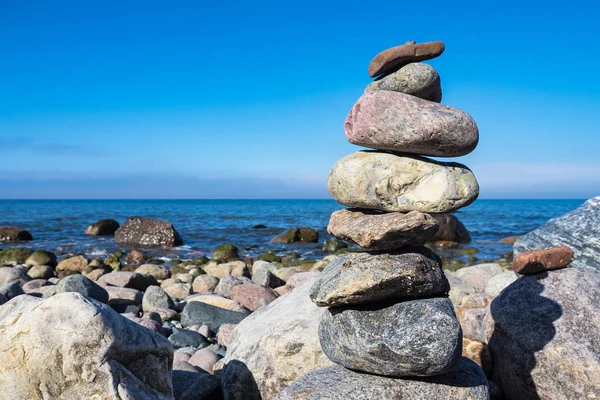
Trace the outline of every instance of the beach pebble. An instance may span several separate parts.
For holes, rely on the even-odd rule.
[[[478,143],[479,137],[477,125],[470,115],[457,108],[425,100],[406,94],[396,92],[380,90],[366,93],[359,98],[347,116],[344,126],[346,137],[349,142],[357,145],[376,149],[440,157],[456,157],[465,155],[474,150]]]
[[[239,302],[234,299],[229,299],[219,295],[215,294],[198,294],[189,296],[185,299],[187,303],[197,301],[212,305],[221,308],[228,310],[248,313],[248,310],[242,306]]]
[[[74,274],[66,277],[59,281],[56,287],[57,293],[75,292],[94,299],[106,304],[109,299],[109,294],[105,289],[81,274]]]
[[[442,93],[440,77],[437,71],[429,65],[421,63],[411,63],[402,67],[396,71],[372,82],[366,87],[365,92],[369,92],[377,90],[386,90],[399,92],[418,97],[422,99],[439,103],[442,98]]]
[[[17,296],[21,295],[25,293],[22,288],[18,283],[9,283],[5,284],[1,284],[0,287],[0,295],[4,295],[7,299],[11,299]],[[1,270],[0,273],[1,275]]]
[[[192,284],[192,289],[193,293],[208,293],[213,292],[219,283],[219,279],[207,274],[203,274],[196,277]]]
[[[202,335],[197,332],[187,329],[183,329],[173,328],[171,334],[168,338],[171,343],[175,349],[185,347],[203,348],[211,344]]]
[[[408,42],[406,44],[387,49],[377,54],[370,63],[368,69],[369,76],[374,77],[394,70],[406,64],[432,59],[437,57],[442,54],[445,49],[444,44],[440,41],[420,43]]]
[[[42,250],[37,250],[31,254],[25,261],[24,265],[29,266],[27,267],[34,266],[49,266],[53,267],[57,265],[57,259],[55,254],[53,253]]]
[[[109,297],[108,302],[109,305],[114,306],[141,305],[142,303],[143,293],[139,290],[128,288],[124,288],[111,286],[103,287],[108,293]]]
[[[295,268],[287,267],[283,267],[285,268],[281,268],[274,272],[274,273],[278,278],[284,282],[287,282],[293,276],[297,274],[298,272]]]
[[[20,286],[22,286],[33,279],[27,274],[27,270],[25,268],[15,267],[0,267],[0,285],[9,285],[14,283]]]
[[[500,265],[493,263],[486,263],[462,268],[456,271],[455,273],[457,277],[462,279],[470,284],[479,292],[483,292],[490,279],[494,276],[499,274],[504,271]]]
[[[44,286],[53,285],[45,279],[34,279],[22,285],[22,291],[25,293],[33,293],[37,291],[40,288]]]
[[[157,308],[168,309],[174,309],[174,303],[172,299],[161,287],[157,286],[149,286],[144,293],[142,300],[142,309],[146,312],[150,311]]]
[[[85,270],[89,263],[89,260],[83,256],[82,255],[71,257],[61,260],[56,267],[56,271],[64,271],[77,272],[81,273]]]
[[[318,242],[318,232],[314,229],[307,227],[299,227],[290,229],[272,239],[271,242],[276,243],[290,243],[303,242],[314,243]]]
[[[115,231],[121,226],[116,220],[110,219],[102,219],[90,225],[86,228],[84,233],[87,235],[96,236],[114,236]]]
[[[215,353],[207,348],[202,348],[194,353],[194,355],[187,361],[192,365],[202,369],[207,372],[212,374],[214,365],[223,357]]]
[[[487,376],[491,375],[493,368],[493,363],[491,355],[487,344],[479,341],[463,338],[462,356],[468,358],[476,363],[484,371]]]
[[[216,332],[218,331],[220,326],[227,323],[237,324],[247,317],[248,313],[228,310],[198,301],[194,301],[187,304],[184,308],[181,317],[181,323],[183,327],[187,327],[195,325],[207,325],[211,331]]]
[[[219,329],[218,333],[217,334],[217,338],[218,344],[224,347],[228,347],[231,337],[233,331],[237,326],[237,324],[223,324]]]
[[[36,279],[48,279],[55,276],[55,273],[53,268],[49,266],[45,265],[33,265],[27,272],[27,273],[31,278]]]
[[[352,207],[404,212],[417,211],[432,213],[450,212],[469,205],[478,197],[479,189],[476,179],[469,169],[457,163],[442,163],[419,157],[402,156],[383,152],[361,151],[344,157],[336,163],[329,174],[328,183],[329,192],[335,200],[344,205]]]
[[[394,304],[380,303],[348,307],[329,307],[322,317],[319,328],[319,337],[322,348],[331,361],[347,368],[391,377],[430,376],[446,373],[451,370],[459,360],[461,353],[462,334],[460,325],[456,318],[451,301],[447,298],[428,298],[430,299],[409,300]]]
[[[237,285],[231,289],[231,298],[236,301],[250,311],[255,311],[258,309],[267,305],[273,301],[279,296],[271,289],[254,283],[250,284]]]
[[[153,264],[144,264],[136,268],[135,272],[147,276],[152,276],[155,280],[160,281],[167,279],[171,277],[171,272],[165,266]]]
[[[454,305],[456,307],[460,306],[464,297],[474,293],[476,293],[476,289],[469,283],[462,279],[457,277],[455,273],[450,271],[444,271],[445,275],[449,282],[450,286],[449,297]]]
[[[219,280],[219,282],[215,288],[214,293],[218,294],[224,297],[229,298],[231,297],[231,291],[233,287],[239,285],[252,283],[252,280],[246,277],[229,276],[225,276]]]
[[[429,215],[416,211],[405,213],[394,212],[390,213],[383,213],[375,211],[354,209],[347,209],[334,212],[331,216],[327,229],[330,234],[344,240],[349,241],[369,250],[393,250],[405,246],[420,246],[428,242],[437,232],[438,224],[434,218]]]
[[[288,280],[285,285],[293,289],[301,285],[308,284],[312,284],[322,274],[319,272],[300,272],[292,275]]]
[[[281,392],[275,400],[347,400],[402,399],[418,400],[451,399],[489,400],[488,380],[479,366],[469,359],[462,357],[455,368],[447,374],[434,377],[411,380],[407,378],[400,379],[361,373],[350,370],[338,365],[312,372],[303,376]]]
[[[164,291],[173,299],[182,300],[189,296],[192,292],[192,285],[189,283],[175,282],[171,284],[163,287]]]
[[[535,250],[518,254],[514,259],[512,264],[513,270],[517,273],[525,275],[530,275],[543,272],[567,267],[572,261],[575,253],[567,246],[562,245],[540,250]]]
[[[285,284],[285,283],[270,271],[261,267],[253,267],[252,281],[262,286],[272,288],[276,288]]]
[[[231,261],[233,262],[221,263],[223,264],[210,263],[204,266],[204,272],[209,275],[211,275],[219,279],[229,275],[234,276],[249,276],[250,274],[246,265],[243,261]]]
[[[440,262],[431,251],[425,248],[406,248],[393,253],[380,253],[376,254],[362,253],[349,253],[338,257],[327,266],[312,286],[309,294],[313,302],[322,307],[373,303],[385,300],[413,299],[420,297],[443,295],[449,291],[449,284],[440,266]]]
[[[97,281],[100,286],[113,286],[136,289],[144,292],[149,286],[158,284],[154,277],[134,272],[120,271],[113,272],[102,275]]]

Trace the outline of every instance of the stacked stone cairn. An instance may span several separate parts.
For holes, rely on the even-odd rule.
[[[429,213],[448,213],[470,204],[478,197],[479,189],[473,173],[462,164],[438,162],[421,156],[454,157],[470,153],[478,144],[478,129],[473,119],[463,111],[440,103],[442,95],[439,74],[431,66],[418,62],[439,56],[445,50],[442,42],[421,43],[409,42],[378,54],[369,65],[369,76],[378,78],[370,84],[351,110],[345,122],[345,134],[350,143],[374,149],[351,154],[338,161],[330,172],[327,186],[334,199],[349,208],[333,213],[328,226],[329,233],[340,239],[360,245],[366,252],[350,252],[336,258],[328,265],[311,288],[310,297],[317,306],[328,307],[320,322],[319,337],[323,352],[337,365],[307,374],[282,392],[281,399],[463,398],[468,399],[487,399],[489,395],[486,376],[474,362],[462,357],[462,331],[448,295],[449,284],[442,270],[440,257],[424,246],[435,234],[440,226]]]

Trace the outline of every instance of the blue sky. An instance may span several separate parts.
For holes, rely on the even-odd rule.
[[[429,62],[441,74],[445,103],[461,108],[473,115],[480,129],[480,146],[471,154],[456,160],[470,166],[480,182],[482,198],[586,198],[600,194],[600,104],[598,2],[569,1],[568,6],[542,2],[505,1],[501,3],[477,1],[394,2],[371,4],[360,1],[230,1],[226,2],[102,1],[34,1],[0,0],[0,150],[0,198],[327,198],[326,177],[335,160],[359,149],[345,141],[343,126],[345,116],[370,80],[366,71],[370,60],[380,51],[414,38],[417,42],[443,40],[447,49],[441,57]]]

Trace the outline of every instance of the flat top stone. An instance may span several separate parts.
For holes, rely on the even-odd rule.
[[[546,249],[534,250],[529,252],[521,253],[514,258],[512,267],[514,271],[521,274],[528,275],[550,270],[558,269],[567,267],[573,259],[574,253],[569,247],[563,245]]]
[[[406,64],[435,58],[442,54],[445,49],[445,45],[440,41],[435,42],[415,43],[409,43],[388,49],[376,55],[370,63],[368,69],[369,76],[374,77]]]

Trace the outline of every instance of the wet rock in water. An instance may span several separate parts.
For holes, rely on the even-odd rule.
[[[443,163],[415,156],[401,156],[385,152],[361,151],[342,158],[333,166],[328,179],[328,189],[333,198],[341,204],[351,207],[403,212],[418,211],[429,213],[441,213],[453,211],[470,204],[478,197],[479,189],[476,179],[469,169],[459,163]]]
[[[338,365],[312,372],[302,377],[280,393],[276,400],[359,400],[392,399],[429,400],[437,399],[489,400],[488,380],[482,370],[472,360],[462,357],[456,368],[444,375],[413,380],[409,379],[401,379],[361,373],[346,369]]]
[[[512,266],[514,271],[517,273],[525,275],[530,275],[546,271],[564,268],[568,266],[572,261],[575,253],[567,246],[562,245],[546,249],[536,250],[519,254],[514,258]]]
[[[370,83],[365,89],[365,93],[377,90],[388,90],[403,93],[438,103],[442,100],[442,93],[440,77],[437,71],[429,65],[421,63],[411,63],[402,67],[396,71],[380,78]]]
[[[90,225],[86,228],[84,233],[87,235],[96,236],[113,236],[118,228],[120,227],[119,223],[115,220],[111,219],[102,219]]]
[[[25,248],[8,248],[0,251],[0,266],[5,265],[15,265],[24,264],[29,256],[32,254],[32,250]]]
[[[193,371],[175,370],[174,368],[173,373],[173,384],[174,400],[219,400],[223,399],[221,391],[220,379],[217,377],[210,374]]]
[[[149,286],[156,285],[157,281],[152,276],[139,274],[141,273],[123,271],[119,271],[102,275],[97,282],[102,286],[113,286],[136,289],[144,292]]]
[[[411,42],[385,50],[376,55],[370,63],[368,69],[369,76],[374,77],[394,70],[407,64],[432,59],[437,57],[442,54],[445,49],[444,43],[438,41],[433,42],[417,43]]]
[[[27,274],[27,270],[25,268],[13,267],[0,267],[0,285],[5,285],[16,284],[21,286],[33,279]]]
[[[331,216],[327,229],[330,234],[344,240],[350,241],[370,250],[393,250],[405,246],[421,246],[431,239],[438,229],[438,224],[430,215],[416,211],[401,213],[396,212],[384,213],[368,210],[346,209],[334,212]]]
[[[171,272],[165,266],[153,264],[143,264],[136,269],[135,272],[146,276],[150,276],[157,280],[163,280],[167,279],[171,277]]]
[[[443,241],[449,241],[461,244],[465,244],[471,242],[471,238],[469,232],[459,219],[455,215],[448,213],[444,213],[440,214],[430,214],[438,222],[439,226],[438,230],[431,240],[432,242]]]
[[[221,375],[221,386],[223,391],[224,399],[231,400],[261,400],[261,395],[257,384],[251,372],[246,365],[239,361],[233,360],[224,366]],[[269,397],[262,398],[265,400],[269,399]]]
[[[494,365],[493,379],[504,391],[506,398],[531,399],[581,399],[592,398],[600,392],[600,351],[598,331],[600,324],[600,273],[579,269],[568,268],[520,277],[491,302],[491,315],[495,322],[494,329],[488,342]]]
[[[110,296],[106,290],[91,280],[80,274],[76,274],[64,278],[57,283],[57,293],[75,292],[107,304]]]
[[[470,115],[460,109],[422,99],[402,93],[380,90],[366,93],[359,98],[347,116],[344,127],[347,140],[356,145],[375,149],[429,156],[444,157],[464,156],[474,150],[478,143],[479,137],[477,125]]]
[[[0,388],[4,400],[34,400],[67,398],[117,398],[169,400],[173,399],[170,371],[173,351],[169,342],[164,338],[120,316],[107,306],[87,299],[78,293],[63,293],[44,300],[28,296],[20,296],[0,308]]]
[[[217,246],[214,250],[212,255],[212,259],[217,260],[221,260],[228,261],[235,260],[239,259],[239,249],[232,244],[224,244]]]
[[[173,328],[172,333],[168,338],[171,343],[172,343],[173,347],[177,349],[187,347],[202,348],[208,346],[210,343],[206,339],[206,338],[199,333],[188,329],[181,329]]]
[[[318,232],[312,228],[306,227],[299,227],[290,229],[272,239],[271,242],[276,243],[286,243],[305,242],[314,243],[318,242]]]
[[[175,229],[171,223],[147,218],[139,217],[129,217],[115,232],[115,241],[117,244],[130,245],[135,245],[145,247],[172,247],[182,245],[183,241],[179,234]]]
[[[174,309],[174,303],[170,296],[159,286],[149,286],[144,293],[142,300],[142,308],[145,312],[149,312],[153,309],[159,308],[166,309]]]
[[[84,272],[89,263],[89,260],[83,256],[79,255],[79,256],[70,257],[62,260],[57,264],[56,271],[80,272],[78,273]]]
[[[439,262],[427,248],[405,248],[392,253],[349,253],[338,257],[330,262],[313,285],[310,292],[310,298],[320,307],[372,303],[385,300],[406,299],[439,295],[445,295],[450,288]]]
[[[235,324],[240,323],[243,319],[247,317],[247,313],[228,310],[201,302],[195,301],[185,305],[181,317],[181,323],[183,327],[189,327],[195,325],[207,325],[211,331],[216,332],[218,331],[221,325],[229,323]]]
[[[192,291],[195,293],[206,293],[213,292],[219,283],[219,279],[210,275],[200,275],[195,278],[192,284]]]
[[[403,377],[410,376],[429,376],[442,374],[451,370],[459,360],[462,348],[462,331],[454,313],[451,301],[446,298],[430,298],[432,299],[412,300],[394,304],[381,303],[350,307],[331,307],[325,312],[319,327],[320,342],[326,355],[335,363],[351,369],[387,376]]]
[[[269,304],[279,296],[271,289],[264,287],[254,283],[250,284],[244,284],[233,287],[231,291],[231,298],[239,303],[250,311],[254,311]]]
[[[283,389],[305,373],[331,365],[331,361],[324,355],[318,340],[318,327],[320,318],[325,310],[314,305],[310,300],[308,293],[312,281],[308,281],[291,292],[253,313],[236,327],[229,342],[226,363],[238,361],[251,373],[261,394],[263,399],[272,399]]]
[[[323,243],[322,252],[328,254],[333,254],[339,250],[341,249],[348,248],[348,245],[344,242],[340,240],[334,239],[326,239]]]
[[[1,226],[0,229],[0,242],[12,242],[25,241],[29,241],[33,240],[31,233],[26,230],[16,227]]]
[[[503,272],[504,271],[500,265],[493,263],[486,263],[462,268],[456,271],[455,275],[472,285],[476,290],[480,292],[484,291],[487,284],[492,277]]]
[[[224,276],[218,283],[214,290],[214,293],[218,294],[227,298],[231,298],[231,291],[233,287],[239,285],[252,283],[252,280],[246,277],[230,276]]]
[[[588,200],[580,207],[560,217],[552,219],[542,226],[518,239],[514,245],[515,258],[520,253],[562,245],[568,246],[574,253],[574,259],[570,265],[574,268],[592,269],[600,271],[600,229],[600,196]]]

